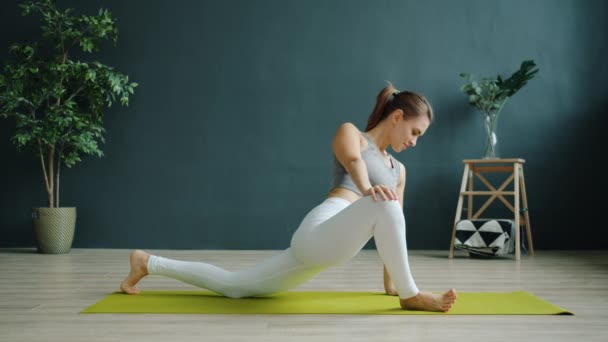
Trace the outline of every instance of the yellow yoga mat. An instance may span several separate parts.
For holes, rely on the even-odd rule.
[[[128,295],[116,291],[80,313],[129,313],[198,314],[333,314],[390,315],[428,315],[439,314],[462,315],[572,315],[574,314],[525,291],[505,293],[473,292],[459,292],[457,301],[448,313],[438,313],[403,310],[399,308],[398,298],[379,292],[308,292],[290,291],[264,297],[233,299],[221,296],[208,291],[143,291],[137,295]]]

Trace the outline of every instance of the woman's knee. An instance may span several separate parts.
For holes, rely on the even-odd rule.
[[[384,214],[396,214],[403,215],[402,209],[398,200],[384,200],[381,196],[377,195],[377,199],[376,201],[370,196],[365,196],[362,200],[366,201],[371,207],[380,212]]]
[[[400,205],[399,201],[385,201],[381,199],[377,199],[379,200],[371,204],[374,210],[376,216],[377,222],[382,222],[389,226],[394,227],[394,229],[401,230],[405,227],[405,219],[403,211]]]

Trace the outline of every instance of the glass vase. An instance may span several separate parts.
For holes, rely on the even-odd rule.
[[[484,121],[484,127],[485,137],[483,159],[496,159],[500,158],[498,148],[498,139],[496,134],[499,111],[491,113],[483,113]]]

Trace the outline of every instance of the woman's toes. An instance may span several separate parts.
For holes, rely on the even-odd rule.
[[[447,292],[446,293],[446,298],[450,300],[455,300],[457,297],[456,293],[454,289],[452,289]]]
[[[392,296],[397,296],[398,294],[398,292],[393,288],[385,288],[385,291],[387,295]]]
[[[136,286],[128,284],[126,281],[121,284],[121,290],[126,293],[129,294],[138,294],[142,291]]]
[[[127,289],[126,293],[130,295],[134,295],[139,294],[140,290],[132,288],[128,289]]]

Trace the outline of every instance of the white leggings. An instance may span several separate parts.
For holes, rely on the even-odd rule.
[[[231,272],[207,263],[179,261],[151,255],[147,265],[149,274],[170,277],[233,298],[260,296],[288,290],[297,287],[325,269],[344,262],[355,256],[373,236],[378,252],[388,271],[399,295],[403,299],[415,296],[418,292],[409,267],[405,235],[405,219],[398,201],[384,201],[379,197],[376,203],[369,195],[350,204],[347,200],[336,197],[328,198],[309,212],[303,220],[291,239],[291,247],[247,269]]]

